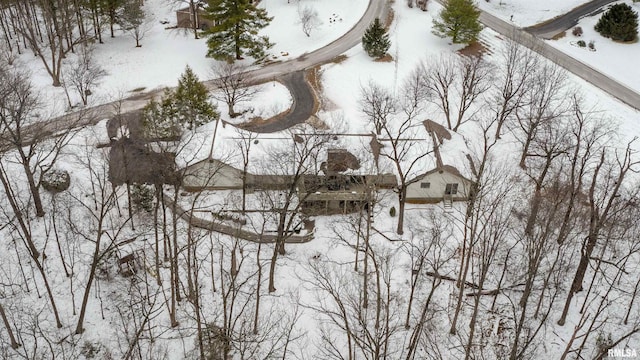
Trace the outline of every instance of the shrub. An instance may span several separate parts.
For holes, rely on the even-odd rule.
[[[638,30],[638,14],[628,5],[624,3],[612,5],[609,10],[603,14],[595,26],[595,30],[599,32],[603,36],[613,40],[626,42],[633,41],[637,38]]]
[[[68,172],[64,170],[58,170],[54,169],[47,172],[43,174],[41,179],[41,183],[44,189],[53,193],[56,193],[64,191],[68,189],[70,185],[70,176]]]
[[[131,200],[137,209],[143,210],[150,213],[153,209],[153,203],[155,195],[153,190],[151,186],[135,184],[131,186]]]
[[[590,50],[595,50],[595,45],[594,41],[589,41],[588,46]]]
[[[572,32],[573,35],[579,37],[583,35],[583,29],[579,26],[578,26],[574,28]]]
[[[396,213],[396,209],[395,207],[391,207],[389,211],[389,215],[392,217],[395,217]]]
[[[581,47],[586,47],[586,42],[583,40],[579,40],[577,43],[578,46]]]

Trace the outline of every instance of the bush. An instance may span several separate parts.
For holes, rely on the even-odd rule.
[[[578,26],[574,28],[572,32],[573,35],[579,37],[583,35],[583,29],[579,26]]]
[[[611,6],[609,10],[603,14],[595,26],[595,30],[599,32],[603,36],[613,40],[626,42],[633,41],[637,38],[638,30],[638,15],[629,5],[622,3]]]
[[[595,50],[595,45],[594,41],[590,41],[588,44],[589,49],[591,50]]]
[[[389,211],[389,215],[392,217],[395,217],[396,213],[396,209],[395,207],[391,207]]]
[[[153,209],[153,203],[155,194],[151,186],[135,184],[131,186],[131,202],[135,205],[136,209],[142,210],[150,213]]]
[[[58,170],[54,169],[47,172],[43,174],[41,179],[41,183],[44,189],[53,193],[56,193],[64,191],[68,189],[70,185],[70,176],[68,172],[64,170]]]
[[[579,40],[577,43],[578,46],[581,47],[586,47],[586,42],[582,40]]]

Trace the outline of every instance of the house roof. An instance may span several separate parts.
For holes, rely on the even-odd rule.
[[[455,167],[448,165],[443,165],[443,166],[435,168],[415,177],[413,180],[413,182],[419,181],[428,176],[436,173],[440,173],[445,172],[460,178],[461,179],[467,182],[472,183],[473,183],[473,181],[463,176]]]

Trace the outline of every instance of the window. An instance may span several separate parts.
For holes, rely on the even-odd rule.
[[[421,188],[424,189],[429,189],[430,187],[430,183],[428,182],[422,182],[420,185]]]
[[[452,184],[446,184],[445,191],[445,195],[456,195],[457,193],[458,188],[458,184],[456,183]]]

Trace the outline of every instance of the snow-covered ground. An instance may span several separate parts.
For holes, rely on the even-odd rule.
[[[94,59],[107,73],[88,100],[90,106],[113,101],[133,95],[140,91],[146,91],[176,85],[179,77],[187,65],[191,67],[201,80],[213,78],[211,67],[216,61],[205,57],[207,51],[206,36],[196,40],[192,32],[184,29],[172,29],[176,22],[175,12],[176,8],[168,0],[146,0],[144,6],[147,16],[147,31],[141,41],[142,47],[136,49],[134,39],[116,27],[115,38],[109,38],[108,28],[103,33],[103,44],[95,44]],[[356,0],[345,2],[338,0],[308,0],[287,2],[283,0],[263,0],[259,6],[266,8],[269,14],[274,14],[271,24],[260,33],[268,36],[275,45],[269,52],[271,60],[288,60],[321,47],[335,40],[347,31],[358,21],[368,5],[367,0]],[[41,94],[45,105],[50,108],[55,107],[57,113],[65,111],[67,100],[63,89],[51,86],[51,79],[40,60],[27,51],[16,62],[33,74],[32,80]],[[308,7],[317,12],[318,18],[317,26],[312,30],[308,38],[303,32],[297,9]],[[70,89],[71,103],[78,104],[81,99]],[[65,62],[73,61],[75,55],[71,53]]]
[[[555,40],[547,40],[548,44],[555,47],[634,90],[640,93],[640,70],[636,65],[636,61],[640,56],[640,42],[624,43],[617,42],[602,36],[593,29],[602,14],[598,15],[584,18],[580,20],[577,26],[581,27],[583,31],[583,35],[579,37],[574,36],[571,29],[567,31],[565,36]],[[632,7],[636,12],[640,12],[640,4],[629,0],[618,3],[625,3]],[[587,45],[593,41],[595,51],[587,47],[581,47],[576,43],[580,40],[584,41]]]
[[[243,260],[242,276],[255,271],[254,258],[259,251],[263,267],[262,301],[263,316],[274,316],[261,324],[286,323],[297,301],[305,307],[294,333],[302,336],[292,350],[299,358],[317,359],[324,350],[319,337],[328,313],[317,309],[331,297],[311,285],[313,264],[332,265],[330,280],[340,282],[341,296],[354,296],[355,305],[361,292],[362,272],[353,271],[354,254],[351,241],[362,234],[360,228],[348,230],[352,216],[317,217],[313,242],[287,246],[287,255],[279,258],[276,273],[276,292],[270,296],[266,291],[266,269],[274,246],[241,243],[238,256]],[[319,117],[332,128],[347,133],[367,134],[372,130],[360,110],[359,99],[361,88],[372,81],[400,95],[403,82],[421,61],[429,62],[460,50],[431,33],[431,18],[441,7],[431,0],[428,13],[407,8],[403,1],[396,1],[394,22],[390,33],[392,62],[374,62],[358,45],[349,51],[344,62],[322,66],[321,73],[324,102]],[[134,48],[133,41],[122,34],[97,48],[96,56],[109,73],[96,93],[94,102],[111,100],[138,87],[147,89],[174,85],[187,63],[202,78],[207,78],[212,60],[204,58],[205,40],[193,40],[192,35],[166,29],[156,21],[140,49]],[[396,218],[389,214],[390,208],[397,206],[397,193],[383,191],[375,213],[372,246],[380,257],[383,277],[387,276],[393,291],[393,320],[404,317],[414,262],[408,249],[422,239],[432,240],[434,227],[442,226],[445,231],[439,254],[444,260],[440,273],[455,278],[459,262],[460,228],[465,204],[455,204],[452,210],[444,211],[441,205],[410,205],[407,210],[405,236],[395,235]],[[311,1],[303,0],[298,3],[316,7],[324,24],[307,39],[296,19],[298,1],[264,0],[260,3],[276,15],[267,33],[276,44],[272,53],[282,59],[311,51],[335,39],[355,22],[366,5],[364,0],[346,2],[335,0]],[[147,302],[127,303],[137,283],[113,274],[102,275],[90,297],[84,335],[69,337],[74,341],[101,345],[119,354],[128,349],[123,328],[135,333],[137,323],[126,322],[128,313],[122,311]],[[71,245],[62,251],[76,260],[73,277],[64,278],[55,246],[49,245],[47,264],[64,319],[64,330],[46,329],[65,333],[61,343],[71,334],[92,253],[93,242],[82,239],[72,242],[67,238],[60,240]],[[167,317],[169,266],[165,261],[160,270],[164,281],[154,309],[152,321],[160,351],[164,345],[169,360],[193,356],[196,345],[192,303],[185,300],[177,306],[181,325],[170,329]],[[202,312],[208,316],[207,321],[220,323],[221,288],[215,293],[212,280],[235,263],[230,254],[237,246],[230,237],[197,232],[198,252],[201,269]],[[71,204],[84,199],[87,207],[72,207],[73,211],[91,211],[93,205],[87,198],[92,177],[88,172],[82,156],[85,151],[94,151],[95,135],[103,135],[105,123],[100,123],[79,133],[61,159],[60,167],[74,172],[73,198],[59,197]],[[595,112],[612,119],[610,125],[619,125],[620,144],[638,134],[637,113],[581,80],[572,78],[572,84],[580,89]],[[448,342],[464,339],[446,335],[456,289],[452,281],[441,285],[433,301],[438,311],[428,329],[445,351],[444,358],[459,359],[464,343],[447,349]],[[291,97],[281,84],[267,83],[251,103],[242,104],[239,108],[254,108],[245,117],[274,115],[289,106]],[[503,0],[502,9],[512,4],[512,10],[501,12],[506,19],[513,13],[530,16],[531,24],[578,5],[581,1],[516,1]],[[558,358],[578,321],[575,301],[566,327],[555,327],[550,319],[543,338],[549,341],[540,347],[534,358]],[[478,139],[477,128],[470,122],[442,149],[458,162]],[[46,303],[33,293],[13,290],[21,294],[1,301],[17,313],[30,315],[26,307],[41,310],[43,319],[51,321]],[[158,276],[152,266],[154,229],[142,215],[136,231],[126,229],[120,237],[139,236],[150,261],[141,273]],[[191,139],[197,149],[186,155],[193,161],[205,158],[210,150],[213,124],[207,124],[194,131]],[[501,152],[494,161],[510,174],[517,172],[518,145],[510,136],[504,136]],[[15,248],[23,245],[5,245],[0,264],[17,284],[21,281],[15,262]],[[486,55],[490,61],[496,62],[503,42],[493,31],[485,29],[480,36],[493,55]],[[236,134],[232,126],[219,129],[217,145],[222,151]],[[168,7],[161,7],[158,0],[147,0],[144,5],[156,9],[155,19],[173,18]],[[363,148],[358,137],[341,137],[334,145],[351,149]],[[391,345],[401,350],[411,333],[399,327]],[[95,222],[89,216],[73,218],[79,228],[90,235]],[[125,190],[119,188],[120,221],[126,218]],[[284,144],[278,137],[284,134],[271,134],[269,141],[259,141],[253,149],[275,143]],[[346,348],[342,331],[330,333],[338,348]],[[37,80],[44,92],[52,93],[46,76],[39,74]],[[459,329],[467,329],[470,305],[466,303]],[[493,334],[493,321],[477,325],[483,334]],[[33,220],[37,231],[49,234],[45,221]],[[428,297],[426,284],[415,294],[420,303]],[[200,199],[204,203],[230,201],[214,195]],[[186,224],[179,222],[180,240],[186,242]],[[36,70],[40,63],[31,59],[20,60]],[[186,204],[195,196],[186,193],[180,200]],[[75,288],[75,299],[69,296],[69,280]],[[499,0],[493,0],[482,7],[499,5]],[[260,214],[255,213],[249,219],[259,222]],[[53,197],[46,194],[48,210]],[[156,289],[152,278],[146,288]],[[179,263],[184,265],[187,250]],[[501,268],[492,268],[493,277]],[[23,249],[21,258],[29,260]],[[224,115],[226,109],[221,104],[219,108]],[[424,166],[433,166],[432,158]],[[10,171],[20,173],[15,165]],[[510,178],[500,178],[507,185]],[[334,15],[342,19],[333,23]],[[248,294],[256,289],[244,289]],[[491,313],[482,308],[483,315]]]
[[[526,0],[477,0],[476,3],[479,8],[493,14],[506,21],[510,21],[520,26],[524,27],[534,25],[548,20],[565,13],[574,8],[590,1],[588,0],[540,0],[536,1]]]

